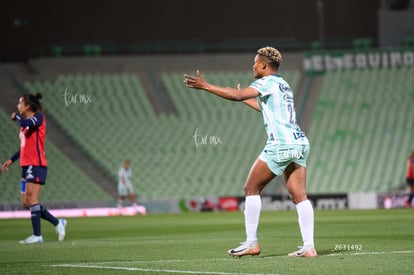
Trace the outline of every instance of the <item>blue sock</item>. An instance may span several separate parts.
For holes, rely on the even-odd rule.
[[[48,210],[41,205],[40,206],[41,214],[41,218],[42,218],[48,221],[54,225],[54,226],[58,225],[59,221],[56,217],[51,214]]]
[[[39,204],[37,204],[30,206],[31,218],[31,219],[33,230],[33,235],[37,236],[41,236],[41,226],[40,222],[41,216],[41,209]]]

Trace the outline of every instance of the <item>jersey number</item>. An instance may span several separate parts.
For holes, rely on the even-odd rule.
[[[288,107],[289,117],[289,121],[291,124],[295,124],[294,113],[294,109],[292,105],[290,104],[288,104],[287,107]]]

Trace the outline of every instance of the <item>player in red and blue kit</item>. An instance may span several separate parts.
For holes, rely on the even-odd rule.
[[[17,105],[18,113],[12,113],[11,118],[19,123],[20,127],[19,135],[20,141],[20,150],[16,152],[13,156],[2,165],[2,168],[5,172],[16,160],[20,159],[20,165],[22,168],[21,191],[21,197],[23,206],[31,211],[31,219],[33,230],[33,234],[19,243],[25,244],[39,243],[44,242],[41,233],[41,217],[54,225],[60,242],[65,238],[65,229],[67,221],[64,219],[58,219],[54,216],[44,207],[40,204],[38,199],[41,188],[46,183],[47,169],[47,160],[45,154],[46,120],[44,114],[41,113],[41,106],[40,102],[41,96],[39,92],[36,96],[29,94],[21,96]]]
[[[414,197],[414,150],[413,150],[410,155],[407,162],[406,181],[410,189],[410,192],[408,198],[405,203],[407,208],[412,208],[412,201]]]

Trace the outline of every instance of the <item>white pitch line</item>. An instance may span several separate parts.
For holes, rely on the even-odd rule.
[[[350,256],[369,255],[377,255],[396,254],[405,254],[414,253],[414,250],[408,250],[406,251],[392,251],[384,252],[386,251],[374,252],[357,252],[349,253],[345,252],[341,253],[335,253],[324,255],[322,256]]]
[[[104,266],[91,265],[79,264],[55,264],[53,265],[49,265],[47,266],[54,267],[62,267],[79,268],[102,269],[122,270],[131,271],[155,272],[171,273],[194,274],[200,274],[223,275],[281,275],[279,274],[271,274],[249,273],[239,273],[219,272],[197,271],[176,270],[160,269],[152,269],[133,267],[126,267]]]
[[[121,270],[132,271],[153,272],[162,273],[160,272],[171,273],[194,274],[226,275],[265,275],[258,273],[240,273],[205,271],[174,270],[164,269],[152,269],[136,267],[127,267],[109,266],[105,266],[105,264],[117,264],[121,263],[112,261],[110,262],[97,262],[89,264],[80,263],[78,264],[56,264],[48,265],[46,266],[55,267],[82,268],[97,269],[104,269]],[[414,253],[414,250],[407,250],[405,251],[386,251],[357,252],[349,253],[345,252],[341,253],[336,253],[321,255],[318,257],[322,257],[329,256],[327,257],[340,256],[349,256],[372,255],[402,254],[407,254]],[[139,264],[158,263],[185,262],[194,262],[198,261],[203,262],[223,260],[223,261],[232,260],[232,258],[226,259],[222,258],[220,259],[188,259],[190,260],[181,259],[146,261],[128,261],[129,264],[135,263]],[[287,258],[287,256],[269,256],[267,257],[255,257],[255,260],[261,260],[279,258]],[[265,274],[268,275],[281,275],[279,274]]]

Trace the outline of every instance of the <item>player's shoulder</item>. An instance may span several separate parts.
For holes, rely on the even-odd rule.
[[[283,75],[277,74],[272,74],[264,76],[261,78],[257,80],[263,83],[265,82],[268,83],[277,84],[282,83],[287,84],[286,80],[281,76]]]
[[[46,117],[45,117],[44,113],[40,112],[37,112],[32,116],[35,117],[37,121],[41,122],[45,122],[46,121]]]
[[[256,89],[259,89],[268,87],[268,82],[271,81],[272,81],[271,75],[267,75],[257,79],[253,82],[251,83],[250,87],[252,87]]]
[[[40,118],[44,118],[45,117],[44,113],[40,112],[36,112],[35,111],[34,116]]]

